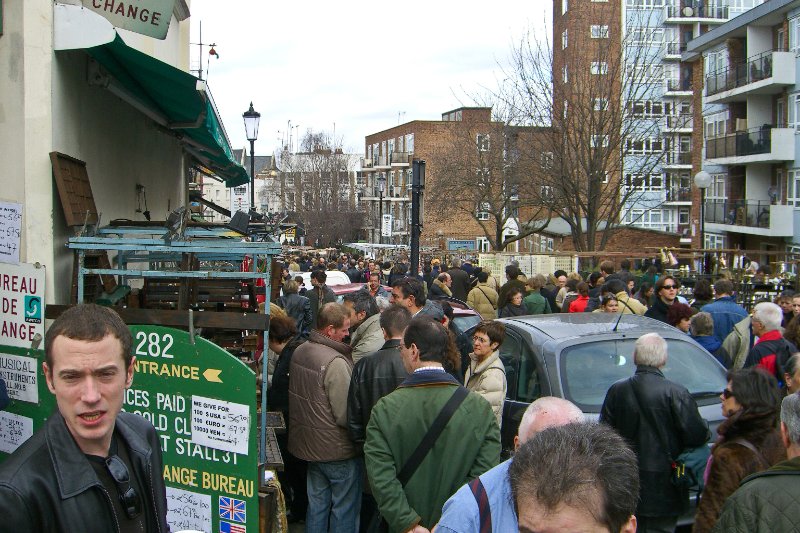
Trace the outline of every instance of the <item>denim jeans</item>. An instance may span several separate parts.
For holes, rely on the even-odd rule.
[[[361,461],[357,458],[347,460],[326,462],[308,462],[307,478],[308,508],[306,518],[306,533],[321,533],[327,531],[331,533],[353,533],[358,531],[362,488]]]

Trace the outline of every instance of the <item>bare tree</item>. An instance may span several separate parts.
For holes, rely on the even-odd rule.
[[[532,194],[532,177],[520,155],[519,144],[532,142],[529,137],[550,133],[547,128],[520,127],[508,126],[502,119],[490,123],[482,122],[472,123],[454,122],[446,125],[446,133],[434,153],[436,179],[431,181],[426,193],[428,206],[446,206],[448,212],[456,212],[478,223],[493,250],[502,251],[509,245],[545,228],[549,219],[549,209],[539,201],[538,194]]]
[[[609,2],[606,18],[577,35],[557,32],[560,46],[555,55],[547,32],[527,33],[513,50],[502,84],[493,96],[509,111],[510,124],[548,127],[551,134],[525,137],[517,148],[531,173],[533,186],[528,192],[550,211],[569,225],[576,251],[601,251],[633,205],[653,210],[663,202],[662,163],[673,158],[676,148],[673,142],[662,135],[661,126],[664,114],[676,112],[660,98],[666,88],[689,82],[680,71],[676,81],[671,70],[665,78],[662,31],[654,19],[655,10],[629,11],[624,27],[620,12],[622,2]]]
[[[336,141],[325,132],[314,132],[309,130],[302,139],[299,152],[291,153],[287,150],[282,151],[280,164],[282,193],[289,211],[293,211],[305,230],[307,241],[325,245],[351,241],[356,238],[362,223],[363,213],[357,210],[355,204],[355,155],[344,153],[340,147],[342,140]]]

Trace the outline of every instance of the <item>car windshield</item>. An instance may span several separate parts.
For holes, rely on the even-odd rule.
[[[454,316],[453,320],[456,327],[461,333],[465,332],[471,328],[476,325],[481,321],[481,317],[478,315],[461,315],[459,316]]]
[[[619,340],[612,340],[580,344],[562,350],[560,363],[563,389],[565,397],[575,403],[585,412],[599,413],[608,388],[616,381],[629,377],[634,374],[633,353],[635,338]],[[663,372],[667,378],[686,387],[693,395],[702,396],[716,395],[726,387],[726,374],[724,369],[712,356],[693,344],[669,338],[668,360]]]

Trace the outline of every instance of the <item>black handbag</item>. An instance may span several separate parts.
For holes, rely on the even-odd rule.
[[[398,480],[404,488],[433,446],[454,413],[470,392],[463,386],[458,386],[453,394],[441,410],[416,448],[407,460],[397,476]],[[368,533],[382,533],[387,531],[388,527],[379,510],[376,510],[367,529]]]

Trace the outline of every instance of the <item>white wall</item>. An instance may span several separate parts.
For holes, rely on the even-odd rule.
[[[771,165],[767,164],[749,164],[745,166],[746,172],[746,185],[745,196],[748,201],[769,201],[769,197],[768,193],[771,180]]]

